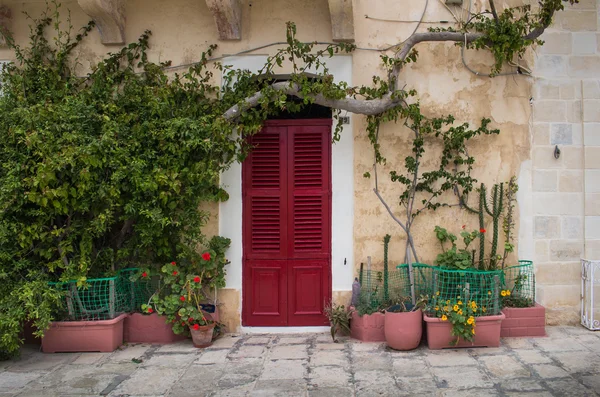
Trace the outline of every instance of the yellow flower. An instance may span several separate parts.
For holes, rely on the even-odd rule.
[[[448,299],[446,302],[446,304],[450,304],[450,300]]]
[[[453,308],[453,309],[455,312],[459,310],[459,309],[458,305],[454,305]]]
[[[502,290],[501,292],[501,296],[504,297],[506,296],[506,291]]]
[[[435,311],[439,311],[439,306],[436,306],[435,309]]]
[[[490,291],[488,291],[488,295],[491,295],[493,293]]]
[[[475,301],[471,301],[471,307],[474,309],[478,308],[477,307],[477,305]]]
[[[483,312],[486,312],[486,308],[484,306],[482,309]]]
[[[457,303],[458,305],[462,305],[463,304],[462,301],[459,300]]]
[[[511,293],[510,290],[506,290],[506,295],[509,296],[510,296]]]
[[[458,314],[460,315],[464,314],[463,313],[462,309],[458,311]]]
[[[450,307],[448,306],[444,306],[443,310],[444,308],[444,312],[445,310],[446,312],[450,311]]]
[[[444,313],[444,315],[442,315],[441,320],[443,321],[447,321],[447,317]]]
[[[477,308],[473,308],[473,312],[476,312],[477,310]]]
[[[470,325],[474,323],[474,319],[472,316],[467,319],[467,324],[469,324]]]
[[[475,334],[475,330],[473,327],[472,331],[471,331],[474,336]]]
[[[440,295],[440,291],[437,291],[436,294],[436,296],[439,296]]]

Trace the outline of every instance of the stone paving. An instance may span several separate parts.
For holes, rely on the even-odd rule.
[[[0,362],[0,396],[108,396],[112,397],[141,396],[328,396],[600,396],[600,332],[595,333],[580,327],[547,327],[548,338],[505,338],[500,348],[480,348],[431,351],[424,345],[412,352],[394,352],[381,343],[362,343],[348,338],[334,344],[327,334],[283,335],[227,335],[206,349],[196,349],[188,341],[170,345],[130,345],[112,353],[44,354],[26,347],[19,360]]]

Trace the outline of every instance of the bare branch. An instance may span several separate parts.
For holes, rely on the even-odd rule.
[[[402,103],[401,98],[393,99],[391,94],[387,94],[381,98],[364,100],[352,98],[336,99],[327,98],[321,94],[311,95],[311,97],[316,104],[336,109],[345,110],[352,113],[367,115],[375,115],[386,111]],[[222,115],[227,120],[233,120],[240,116],[243,112],[258,105],[265,95],[259,91],[244,100],[239,104],[233,106]],[[270,86],[273,90],[302,99],[306,97],[300,92],[300,88],[296,83],[284,82],[278,82]]]
[[[492,14],[497,24],[499,21],[498,15],[496,9],[494,2],[494,0],[489,0],[490,5]]]

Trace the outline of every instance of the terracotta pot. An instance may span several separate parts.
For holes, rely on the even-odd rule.
[[[140,313],[133,313],[125,320],[124,327],[124,341],[130,343],[145,343],[166,344],[187,339],[185,335],[176,335],[172,330],[172,325],[166,322],[166,317],[154,313],[149,315]]]
[[[520,308],[504,308],[502,311],[506,317],[502,323],[501,332],[501,337],[519,337],[542,336],[546,336],[545,327],[545,308],[542,306],[536,303],[534,307]]]
[[[385,338],[388,345],[392,349],[405,351],[414,349],[418,347],[420,343],[422,335],[422,311],[419,309],[413,312],[385,312],[385,321],[384,328]]]
[[[55,322],[51,323],[50,328],[46,330],[42,339],[42,349],[44,353],[67,352],[112,352],[123,343],[123,329],[124,321],[128,314],[123,314],[111,320],[85,321],[73,321]]]
[[[352,314],[351,325],[351,337],[366,342],[382,342],[386,340],[384,331],[385,315],[382,313],[375,313],[368,315],[359,316],[355,310]]]
[[[499,315],[477,317],[475,330],[476,332],[474,340],[471,342],[460,339],[458,344],[454,344],[456,337],[451,335],[452,324],[447,321],[443,321],[439,318],[435,318],[424,315],[424,319],[427,327],[427,335],[428,347],[431,349],[437,349],[463,347],[498,347],[500,344],[500,336],[501,324],[505,317],[504,313]]]
[[[190,327],[190,331],[192,338],[194,346],[200,348],[209,347],[212,343],[213,334],[215,323],[212,323],[204,326],[200,326],[198,330],[196,330]]]

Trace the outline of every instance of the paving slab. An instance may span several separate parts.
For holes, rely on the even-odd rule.
[[[547,355],[548,354],[543,353],[538,350],[518,350],[514,352],[516,357],[525,364],[549,364],[553,362]]]
[[[468,351],[464,350],[446,350],[448,351],[435,352],[427,355],[425,359],[427,363],[433,367],[448,366],[477,366],[478,362],[474,358],[469,355]]]
[[[206,364],[227,363],[227,355],[229,354],[229,350],[206,350],[193,362],[196,364]]]
[[[546,379],[559,378],[570,377],[570,374],[562,368],[557,365],[551,364],[541,364],[539,365],[533,365],[532,368],[539,377]]]
[[[317,350],[311,355],[310,364],[317,367],[322,366],[349,366],[350,362],[346,354],[346,352],[337,350]]]
[[[262,357],[266,352],[266,347],[259,345],[243,345],[236,351],[229,355],[229,357],[234,358],[253,358]]]
[[[125,395],[166,395],[167,391],[178,381],[182,371],[181,369],[162,367],[139,367],[132,375],[117,386],[108,396],[115,397]]]
[[[278,359],[307,359],[308,357],[307,345],[303,344],[304,345],[290,345],[276,346],[271,349],[269,356],[269,358],[273,360]]]
[[[457,367],[432,367],[432,371],[439,388],[440,387],[445,388],[462,389],[483,388],[491,388],[494,384],[490,378],[482,369],[475,367],[465,367],[459,366]]]
[[[308,362],[305,360],[278,360],[274,361],[265,361],[264,368],[260,376],[260,380],[271,380],[278,379],[282,380],[297,379],[305,379],[307,372],[307,368]]]
[[[510,378],[527,377],[531,376],[531,371],[521,364],[514,358],[507,356],[485,356],[483,357],[479,357],[478,361],[484,364],[487,371],[495,378]]]
[[[350,384],[351,374],[347,371],[340,367],[332,366],[323,366],[321,367],[317,367],[312,369],[309,375],[309,380],[311,385],[320,388],[327,387],[325,388],[345,387]]]
[[[580,383],[576,380],[571,378],[565,378],[567,379],[551,380],[546,381],[546,384],[552,393],[559,396],[580,397],[585,397],[592,396],[596,397],[597,395],[594,391],[586,387]]]

